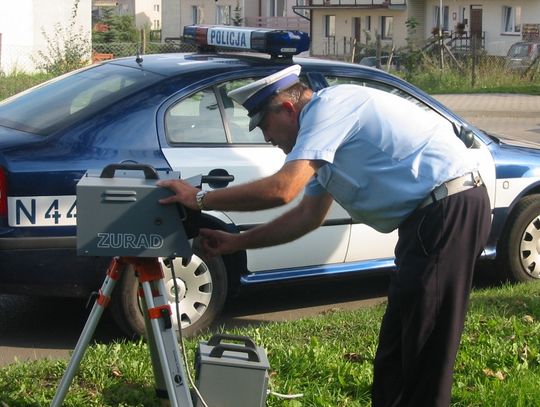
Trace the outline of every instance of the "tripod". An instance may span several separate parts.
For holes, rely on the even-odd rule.
[[[184,362],[178,348],[176,333],[171,320],[171,310],[166,300],[162,268],[157,258],[129,257],[117,257],[112,260],[97,299],[74,350],[73,354],[51,404],[52,407],[60,407],[65,397],[101,316],[110,301],[113,289],[126,265],[133,265],[142,289],[141,295],[146,330],[158,397],[169,400],[171,407],[194,407],[186,377]]]

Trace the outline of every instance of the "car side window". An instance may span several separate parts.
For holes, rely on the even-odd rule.
[[[410,101],[414,103],[418,106],[427,111],[433,114],[438,115],[435,111],[428,106],[419,100],[415,98],[411,95],[400,89],[392,86],[388,84],[376,81],[363,79],[363,78],[346,77],[326,76],[326,80],[330,86],[334,85],[343,84],[351,84],[369,87],[374,88],[390,93],[394,94]]]
[[[225,83],[218,86],[218,91],[223,102],[226,119],[228,123],[230,132],[231,142],[235,144],[255,144],[266,143],[262,131],[257,127],[250,132],[249,131],[249,119],[247,110],[240,104],[236,102],[227,96],[228,92],[252,82],[258,78],[248,78]]]
[[[408,100],[420,107],[433,116],[438,119],[444,116],[423,102],[404,91],[389,84],[384,83],[372,80],[367,80],[362,78],[348,77],[326,76],[325,78],[330,86],[341,84],[352,84],[374,88],[391,93]],[[457,136],[464,140],[462,132],[468,133],[463,127],[461,130],[456,128],[455,124],[445,118],[452,127]],[[482,145],[475,141],[469,148],[478,148]]]
[[[231,142],[235,144],[257,144],[266,143],[262,131],[257,127],[250,132],[249,129],[249,118],[246,110],[242,105],[237,103],[227,96],[228,92],[257,80],[261,78],[245,78],[224,83],[217,87],[221,99],[223,103],[227,122],[229,126]],[[306,77],[301,76],[300,81],[308,85]]]
[[[212,88],[207,88],[194,94],[170,107],[165,114],[165,129],[168,140],[172,143],[227,143],[227,140],[219,107],[215,94]]]

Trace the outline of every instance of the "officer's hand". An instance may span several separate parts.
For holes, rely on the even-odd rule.
[[[196,200],[196,195],[199,189],[184,181],[179,179],[177,180],[162,180],[157,182],[158,186],[167,188],[174,192],[174,195],[159,200],[160,204],[164,204],[179,203],[191,209],[195,210],[199,210]]]
[[[232,234],[218,230],[201,228],[200,232],[202,247],[204,253],[210,256],[216,256],[222,254],[227,254],[235,252],[242,248],[238,245],[238,234]]]

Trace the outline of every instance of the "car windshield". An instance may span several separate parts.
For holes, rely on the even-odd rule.
[[[524,44],[515,44],[510,48],[508,53],[508,57],[527,57],[529,52],[529,44],[522,43]]]
[[[0,125],[19,130],[41,135],[48,135],[73,123],[82,120],[111,105],[121,99],[160,80],[162,76],[137,69],[111,64],[106,64],[89,68],[48,82],[0,102]]]

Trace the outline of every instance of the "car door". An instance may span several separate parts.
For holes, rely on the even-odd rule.
[[[368,226],[354,223],[351,228],[350,242],[345,262],[359,262],[389,259],[394,257],[394,249],[398,238],[397,231],[387,234],[380,233]],[[376,88],[399,96],[407,99],[435,115],[445,117],[454,129],[461,128],[464,123],[458,121],[441,111],[435,109],[428,101],[422,100],[419,95],[413,95],[406,90],[397,86],[397,83],[389,83],[374,78],[356,77],[347,74],[339,75],[324,75],[329,85],[347,83]],[[496,178],[493,158],[487,146],[476,136],[473,145],[466,151],[477,165],[489,193],[492,207],[495,201],[495,190]]]
[[[172,169],[180,171],[183,178],[204,174],[231,176],[235,178],[226,185],[234,186],[273,174],[284,164],[285,155],[281,150],[265,142],[261,131],[257,128],[251,132],[248,131],[248,117],[245,108],[226,96],[228,91],[259,78],[250,77],[232,81],[216,83],[198,90],[169,104],[164,113],[163,120],[163,127],[168,145],[161,148]],[[248,270],[253,272],[271,270],[297,268],[344,262],[351,227],[348,214],[337,205],[333,205],[327,217],[328,224],[293,242],[275,247],[247,251]],[[284,207],[254,212],[229,212],[221,213],[212,210],[209,214],[229,224],[233,224],[241,231],[269,221],[296,204],[299,198]],[[203,189],[212,190],[223,186],[212,184],[203,185]]]

